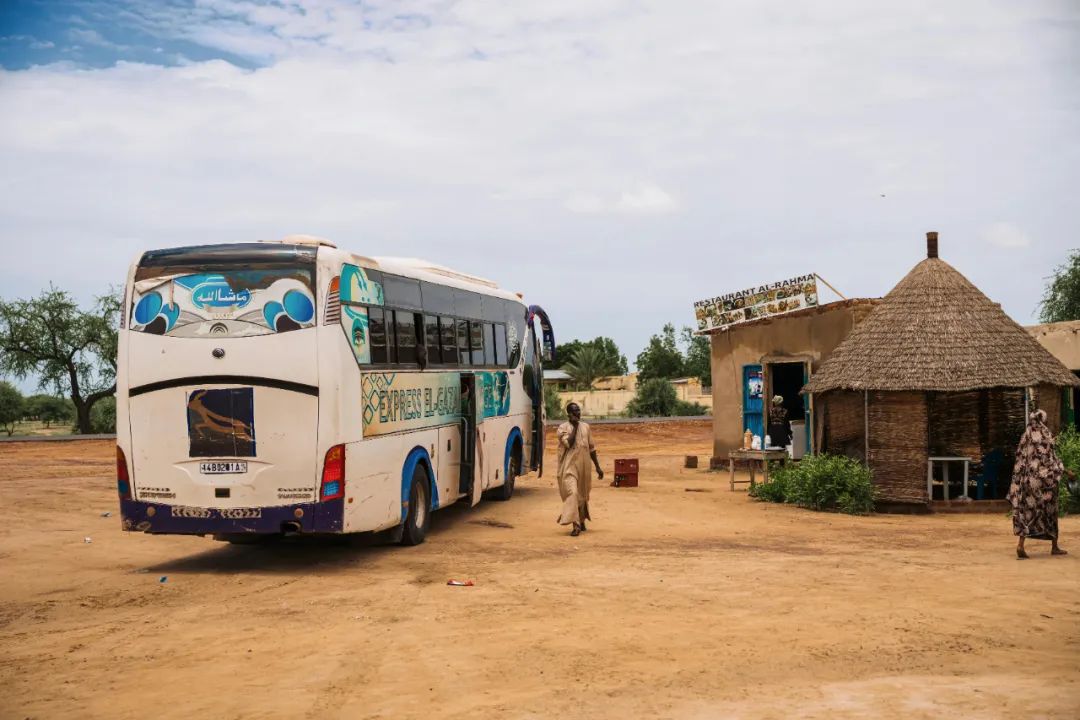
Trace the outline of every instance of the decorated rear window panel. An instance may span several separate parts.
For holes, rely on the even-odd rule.
[[[278,267],[261,269],[223,267],[198,273],[160,271],[154,276],[135,281],[132,301],[130,326],[132,330],[175,337],[206,337],[213,336],[244,337],[286,332],[315,326],[316,318],[313,285],[313,268]]]

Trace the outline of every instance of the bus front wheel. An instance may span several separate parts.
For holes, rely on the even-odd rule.
[[[430,523],[430,497],[429,480],[426,470],[418,463],[413,475],[409,499],[409,507],[405,520],[400,544],[407,546],[413,546],[421,544],[424,540]]]

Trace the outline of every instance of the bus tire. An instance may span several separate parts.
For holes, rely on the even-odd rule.
[[[409,499],[409,508],[403,524],[400,543],[404,546],[415,546],[424,542],[430,522],[431,508],[429,479],[426,470],[421,464],[417,464],[413,474]]]
[[[520,473],[521,469],[522,455],[520,445],[515,443],[511,453],[510,461],[508,465],[506,476],[503,485],[497,488],[492,491],[492,499],[498,501],[507,501],[511,499],[515,488],[516,478]]]

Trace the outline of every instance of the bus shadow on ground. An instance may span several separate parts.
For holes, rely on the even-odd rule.
[[[410,548],[398,546],[391,537],[391,530],[375,533],[360,533],[343,536],[298,536],[268,538],[265,542],[248,545],[237,545],[221,542],[204,551],[145,567],[138,571],[156,574],[240,574],[252,572],[294,574],[300,571],[315,569],[326,570],[357,567],[381,557],[386,553],[409,552]],[[512,524],[501,519],[499,509],[508,506],[499,501],[485,500],[473,508],[465,502],[459,502],[433,513],[427,542],[438,542],[439,538],[450,535],[472,525],[481,525],[498,528],[513,528]],[[538,488],[518,487],[509,503],[540,493]]]
[[[300,571],[316,569],[323,570],[360,566],[394,548],[386,533],[343,536],[301,536],[271,539],[256,545],[235,545],[217,542],[213,548],[194,554],[148,566],[143,570],[156,574],[241,574],[250,572],[295,574]]]

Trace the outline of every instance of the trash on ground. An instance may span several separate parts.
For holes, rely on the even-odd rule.
[[[470,587],[474,586],[474,582],[471,580],[458,580],[452,579],[447,582],[447,586],[455,586]]]
[[[106,511],[102,513],[101,513],[100,517],[104,518],[108,518],[112,515],[111,511]]]
[[[711,492],[711,489],[701,488],[684,488],[684,492],[691,492],[706,493]]]
[[[92,543],[92,539],[90,536],[86,536],[83,540],[85,544],[90,544]]]
[[[159,579],[159,583],[166,583],[168,578],[166,577],[168,576],[161,576]]]

